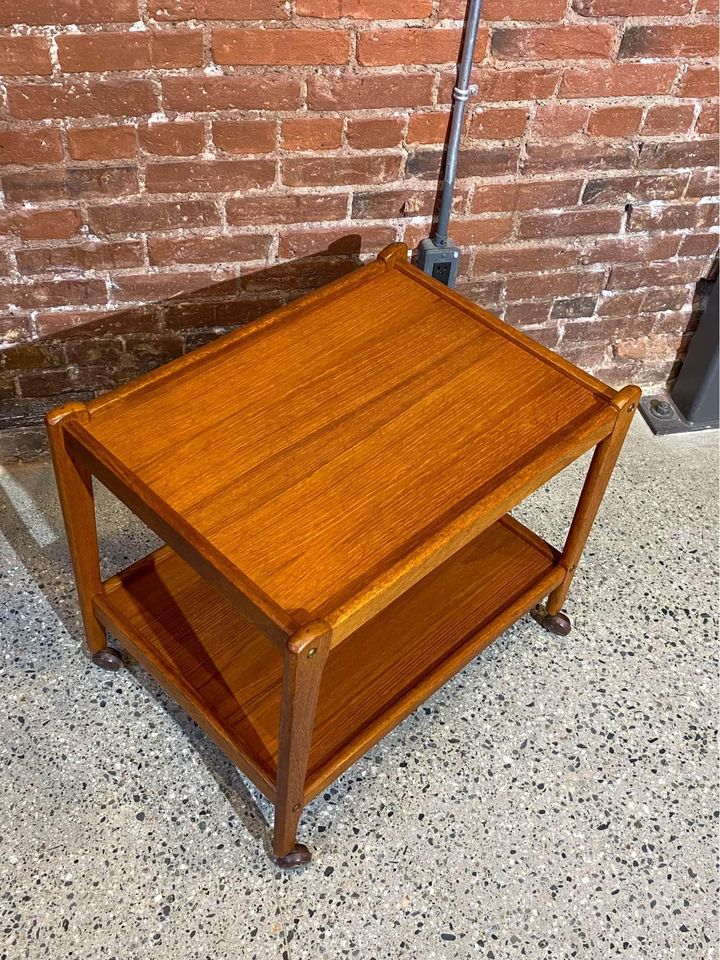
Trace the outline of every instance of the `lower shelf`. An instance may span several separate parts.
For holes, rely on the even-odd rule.
[[[564,578],[557,552],[511,517],[505,516],[331,651],[324,671],[306,781],[306,802],[336,777],[514,621],[545,596]],[[98,618],[198,722],[272,801],[275,789],[283,660],[277,647],[248,622],[169,547],[164,547],[106,582],[105,593],[94,600]]]

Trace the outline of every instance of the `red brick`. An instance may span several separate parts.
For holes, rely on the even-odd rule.
[[[449,123],[449,116],[447,110],[439,113],[417,113],[410,116],[407,139],[409,143],[422,143],[429,144],[444,143],[448,133]]]
[[[40,281],[34,280],[28,284],[0,285],[0,306],[15,306],[23,309],[36,309],[60,306],[86,304],[101,304],[107,301],[106,283],[102,280],[65,279],[54,281]]]
[[[213,56],[216,63],[230,65],[271,65],[344,64],[349,62],[349,32],[342,30],[284,29],[265,30],[216,28],[213,32]]]
[[[628,229],[633,232],[655,230],[671,231],[676,230],[694,230],[711,228],[718,223],[718,206],[712,203],[696,204],[684,204],[668,204],[661,207],[656,206],[635,208],[629,221]]]
[[[664,335],[666,336],[646,336],[635,339],[626,339],[618,341],[615,346],[618,357],[644,360],[648,358],[667,358],[674,359],[680,346],[680,337],[676,336]]]
[[[621,212],[612,210],[606,211],[580,210],[573,212],[565,212],[554,214],[524,215],[521,220],[518,236],[524,239],[549,239],[560,236],[570,237],[608,233],[619,233],[622,219]]]
[[[286,110],[300,107],[300,80],[282,73],[274,74],[267,70],[260,76],[186,77],[181,76],[165,78],[162,82],[163,102],[166,109],[183,112],[242,109],[253,110]]]
[[[686,139],[681,141],[657,142],[646,143],[640,158],[640,166],[646,168],[660,169],[665,168],[685,168],[709,166],[717,166],[718,150],[718,140],[704,140],[694,141]]]
[[[329,253],[321,257],[317,256],[276,264],[269,270],[248,273],[240,278],[239,287],[244,297],[248,294],[277,296],[278,291],[282,291],[283,296],[294,295],[302,291],[311,290],[345,275],[357,267],[356,257],[346,255]]]
[[[120,22],[134,22],[139,20],[138,0],[41,0],[3,0],[0,10],[0,26],[8,26],[16,24],[65,26],[74,24]]]
[[[598,294],[604,287],[606,271],[604,269],[592,271],[567,270],[555,273],[551,272],[535,273],[529,276],[508,277],[505,295],[509,301],[578,295]]]
[[[554,103],[539,103],[532,121],[532,135],[537,138],[548,139],[561,139],[583,131],[590,112],[588,107],[576,104]]]
[[[127,158],[134,157],[137,149],[137,133],[135,127],[123,126],[119,127],[85,128],[68,129],[68,144],[71,157],[78,160],[85,160],[96,159],[103,160]]]
[[[215,120],[212,126],[212,136],[214,144],[218,149],[228,153],[247,154],[261,154],[273,152],[276,147],[276,123],[272,120]]]
[[[339,148],[342,140],[343,120],[339,117],[326,118],[310,116],[285,120],[282,122],[281,135],[282,147],[287,150],[330,150]]]
[[[476,214],[491,211],[510,211],[565,207],[578,202],[582,180],[568,181],[552,181],[540,182],[534,181],[514,183],[476,184],[471,204],[471,211]]]
[[[13,202],[37,202],[49,200],[70,200],[96,196],[118,196],[136,193],[138,188],[136,168],[129,166],[111,167],[59,167],[44,169],[40,168],[19,174],[10,174],[3,177],[3,184],[6,198]]]
[[[470,126],[470,139],[510,140],[520,137],[524,134],[529,115],[528,111],[524,109],[509,109],[482,109],[474,114]]]
[[[608,177],[588,180],[582,195],[582,203],[604,205],[633,203],[681,198],[688,180],[688,173],[665,176],[656,175]]]
[[[10,130],[0,132],[0,164],[6,165],[33,166],[37,164],[58,162],[63,159],[63,149],[61,131],[54,128],[44,128],[40,130],[30,131]]]
[[[159,108],[159,100],[151,82],[147,80],[96,80],[74,81],[43,83],[19,86],[8,85],[8,109],[11,116],[23,119],[37,119],[75,117],[97,117],[103,115],[126,118],[153,113]]]
[[[622,265],[614,268],[608,284],[608,289],[634,289],[642,287],[669,286],[696,281],[702,275],[704,259],[690,258],[673,262],[642,263],[635,265]]]
[[[718,67],[705,65],[690,65],[679,83],[678,95],[682,97],[693,98],[717,96],[720,79]]]
[[[432,11],[432,0],[297,0],[296,7],[298,15],[330,19],[338,19],[343,17],[372,20],[383,19],[423,19],[429,16]]]
[[[635,97],[669,93],[677,73],[677,66],[673,64],[625,64],[598,64],[570,67],[564,71],[558,95],[565,98],[608,97]]]
[[[307,186],[320,184],[335,185],[378,183],[396,179],[400,171],[400,157],[368,154],[349,157],[302,157],[288,158],[282,161],[282,182],[291,186]]]
[[[201,31],[161,32],[138,31],[131,33],[106,32],[91,34],[72,34],[59,36],[57,40],[60,65],[65,72],[101,72],[109,70],[132,70],[157,68],[181,68],[201,65],[203,60],[203,37]]]
[[[389,109],[397,107],[418,107],[431,104],[434,77],[430,74],[417,74],[397,73],[378,75],[364,73],[339,75],[323,74],[312,74],[308,79],[307,105],[310,109],[321,110]]]
[[[458,179],[469,178],[512,175],[517,172],[520,149],[518,144],[506,146],[462,147],[458,159]],[[409,152],[406,163],[406,172],[409,176],[436,181],[442,160],[442,151],[435,149],[426,149]]]
[[[592,136],[609,137],[627,137],[636,134],[639,130],[642,119],[643,111],[642,107],[618,106],[616,107],[601,107],[593,111],[588,124],[588,134]]]
[[[316,193],[295,195],[286,193],[277,195],[265,194],[234,198],[227,201],[226,208],[228,223],[241,226],[270,224],[275,223],[301,223],[319,221],[342,220],[346,215],[348,200],[347,194],[333,194],[325,195]]]
[[[679,252],[679,257],[694,256],[710,256],[717,252],[720,236],[716,233],[701,234],[687,235],[681,241]]]
[[[697,119],[695,130],[698,134],[705,135],[717,134],[720,130],[719,117],[719,105],[717,100],[703,105]]]
[[[2,64],[2,73],[6,76],[50,75],[52,71],[48,40],[42,37],[18,36],[0,37],[0,64]]]
[[[532,302],[522,302],[507,304],[504,311],[504,320],[514,326],[524,327],[530,325],[535,325],[545,323],[549,318],[549,312],[552,305],[552,301],[536,301]]]
[[[393,227],[353,227],[326,229],[284,231],[280,236],[279,256],[286,259],[306,256],[328,250],[334,254],[353,254],[359,252],[376,252],[384,246],[396,240],[396,233]]]
[[[78,233],[83,223],[82,213],[75,209],[23,211],[13,216],[13,228],[23,240],[59,239],[68,239]]]
[[[567,0],[538,0],[530,5],[524,0],[485,0],[482,10],[482,15],[485,20],[492,21],[512,20],[517,21],[545,21],[562,20],[567,6]],[[465,0],[442,0],[440,8],[440,18],[447,18],[464,20],[467,6]]]
[[[597,312],[598,317],[625,321],[628,317],[636,315],[640,310],[646,295],[644,291],[618,292],[604,291],[598,303]]]
[[[623,314],[595,319],[576,319],[564,324],[563,343],[581,344],[595,341],[612,342],[616,340],[619,334],[627,331],[628,319],[632,317],[632,326],[633,332],[641,335],[650,332],[652,325],[651,319],[638,317],[635,310],[632,309]],[[601,300],[598,306],[598,314],[602,304]],[[642,293],[638,299],[642,300]]]
[[[146,331],[154,325],[155,306],[150,304],[142,309],[115,311],[82,310],[70,309],[37,314],[35,320],[38,337],[80,337],[81,349],[87,349],[87,343],[99,335],[137,330]]]
[[[242,189],[271,186],[275,175],[275,163],[271,160],[214,160],[212,161],[198,161],[155,163],[148,164],[146,172],[146,188],[149,193],[231,192]]]
[[[479,87],[478,100],[482,102],[495,101],[527,101],[532,102],[545,99],[553,95],[562,71],[553,67],[520,68],[516,69],[499,69],[484,67],[476,71],[473,80]],[[451,97],[455,79],[454,73],[443,77],[438,95],[438,102],[448,102]]]
[[[63,370],[50,370],[23,374],[18,378],[19,394],[24,397],[48,397],[77,390],[78,386],[74,373],[70,368]]]
[[[113,279],[113,299],[119,302],[142,302],[172,298],[199,298],[222,296],[233,296],[236,288],[236,282],[231,283],[229,290],[225,282],[220,282],[214,273],[205,271],[181,272],[164,271],[157,273],[127,274],[119,275]]]
[[[688,285],[675,288],[661,288],[647,291],[644,296],[642,307],[642,312],[660,312],[668,310],[678,310],[687,305],[690,299]]]
[[[601,264],[608,263],[645,262],[653,260],[669,259],[675,256],[679,247],[680,237],[669,235],[667,236],[641,237],[628,236],[614,237],[601,237],[586,244],[579,256],[578,262],[583,265]]]
[[[686,196],[695,198],[710,197],[717,196],[720,189],[720,185],[718,182],[718,174],[716,169],[709,170],[696,170],[691,174],[688,186],[686,192]]]
[[[577,251],[569,245],[544,245],[515,245],[498,248],[481,248],[476,252],[473,267],[474,275],[481,276],[485,273],[534,272],[573,266],[577,259]]]
[[[582,16],[595,17],[654,17],[681,16],[691,12],[691,0],[573,0],[572,9]]]
[[[573,25],[569,26],[512,28],[494,28],[491,49],[493,55],[501,59],[516,60],[537,60],[609,58],[615,37],[615,28],[608,25]]]
[[[138,233],[162,230],[216,226],[220,224],[220,216],[215,204],[209,201],[182,200],[177,202],[147,201],[119,203],[106,206],[91,207],[88,212],[88,221],[92,230],[98,234]]]
[[[528,154],[524,169],[525,173],[536,173],[567,172],[573,170],[595,170],[633,168],[635,156],[632,144],[622,142],[599,145],[594,142],[584,143],[561,142],[552,144],[528,144]]]
[[[364,119],[352,118],[348,120],[347,133],[347,141],[350,147],[357,149],[371,149],[388,148],[398,146],[402,140],[405,121],[401,118],[390,118],[384,119],[370,118]]]
[[[177,121],[170,123],[153,123],[141,126],[138,131],[139,142],[142,149],[151,154],[166,156],[191,156],[201,153],[204,147],[204,127],[202,123],[196,122],[183,122]]]
[[[454,218],[451,225],[452,239],[457,243],[469,246],[484,244],[498,243],[508,238],[513,230],[513,218],[509,216],[492,216],[479,219],[466,219]]]
[[[630,26],[625,29],[618,55],[619,58],[716,56],[718,42],[716,25],[676,25]]]
[[[16,254],[19,270],[29,274],[48,272],[58,273],[67,270],[78,270],[87,271],[101,269],[113,269],[141,267],[144,261],[143,245],[139,240],[112,243],[85,243],[68,246],[63,246],[18,250]]]
[[[689,131],[694,121],[694,106],[690,104],[676,105],[654,105],[649,108],[642,129],[642,133],[652,135],[679,133],[685,133]]]
[[[221,20],[288,20],[289,14],[284,0],[149,0],[148,5],[149,16],[158,21]]]
[[[413,217],[429,217],[436,207],[437,195],[436,190],[408,187],[403,189],[377,190],[354,190],[351,219],[396,219]],[[457,213],[462,208],[464,198],[461,192],[454,197],[454,209]]]
[[[150,237],[148,241],[149,262],[154,265],[175,264],[240,262],[266,259],[271,239],[267,236],[250,234],[234,236],[215,236],[210,241],[207,237],[170,238]]]
[[[461,41],[461,31],[457,29],[444,29],[436,26],[432,28],[388,28],[361,32],[359,36],[358,59],[361,64],[368,66],[387,66],[399,64],[454,63],[457,59]],[[482,60],[485,54],[488,38],[487,31],[481,30],[478,37],[475,54],[476,61]]]

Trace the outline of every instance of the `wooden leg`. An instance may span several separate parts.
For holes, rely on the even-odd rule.
[[[561,563],[567,572],[563,581],[549,596],[546,604],[533,611],[533,616],[550,632],[565,635],[570,631],[570,620],[561,611],[610,478],[641,395],[639,388],[630,386],[618,392],[613,401],[619,412],[613,432],[596,447],[562,554]]]
[[[72,419],[85,420],[89,418],[88,410],[81,402],[72,402],[49,413],[46,421],[56,480],[71,557],[87,643],[95,662],[106,669],[118,669],[121,664],[119,656],[107,647],[105,630],[95,616],[92,607],[92,598],[103,590],[100,573],[92,478],[86,469],[74,459],[68,449],[65,424]]]
[[[279,866],[292,868],[307,864],[312,857],[306,845],[296,843],[296,833],[304,802],[304,790],[308,759],[323,668],[330,648],[331,628],[323,621],[313,621],[300,629],[291,637],[285,650],[277,784],[273,841],[274,860]]]

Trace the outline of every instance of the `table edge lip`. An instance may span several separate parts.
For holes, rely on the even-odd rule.
[[[424,287],[485,328],[515,345],[604,402],[611,404],[616,391],[605,383],[536,341],[528,335],[429,276],[409,262],[394,262],[386,266],[380,260],[374,260],[334,281],[296,299],[186,354],[143,374],[124,384],[87,402],[86,406],[91,416],[105,413],[109,407],[144,390],[151,389],[177,374],[208,363],[217,355],[235,349],[242,349],[243,342],[284,321],[291,319],[310,306],[320,306],[346,294],[388,272],[394,271]]]

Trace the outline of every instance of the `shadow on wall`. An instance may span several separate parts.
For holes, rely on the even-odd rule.
[[[714,284],[718,278],[719,270],[719,262],[716,258],[706,277],[699,279],[696,285],[693,297],[691,313],[686,327],[683,333],[676,357],[667,379],[667,390],[670,391],[680,371],[694,333],[705,310]]]
[[[332,243],[326,250],[244,275],[235,276],[195,289],[187,286],[190,274],[181,274],[182,289],[163,299],[112,312],[96,310],[80,313],[72,311],[47,314],[39,327],[39,339],[6,347],[0,353],[0,463],[17,459],[32,460],[47,455],[47,441],[43,419],[48,410],[72,399],[88,400],[300,297],[362,266],[360,235],[350,234]],[[173,273],[159,273],[139,279],[137,299],[143,299],[142,284],[147,279],[147,295],[151,297],[157,282],[172,290]]]

